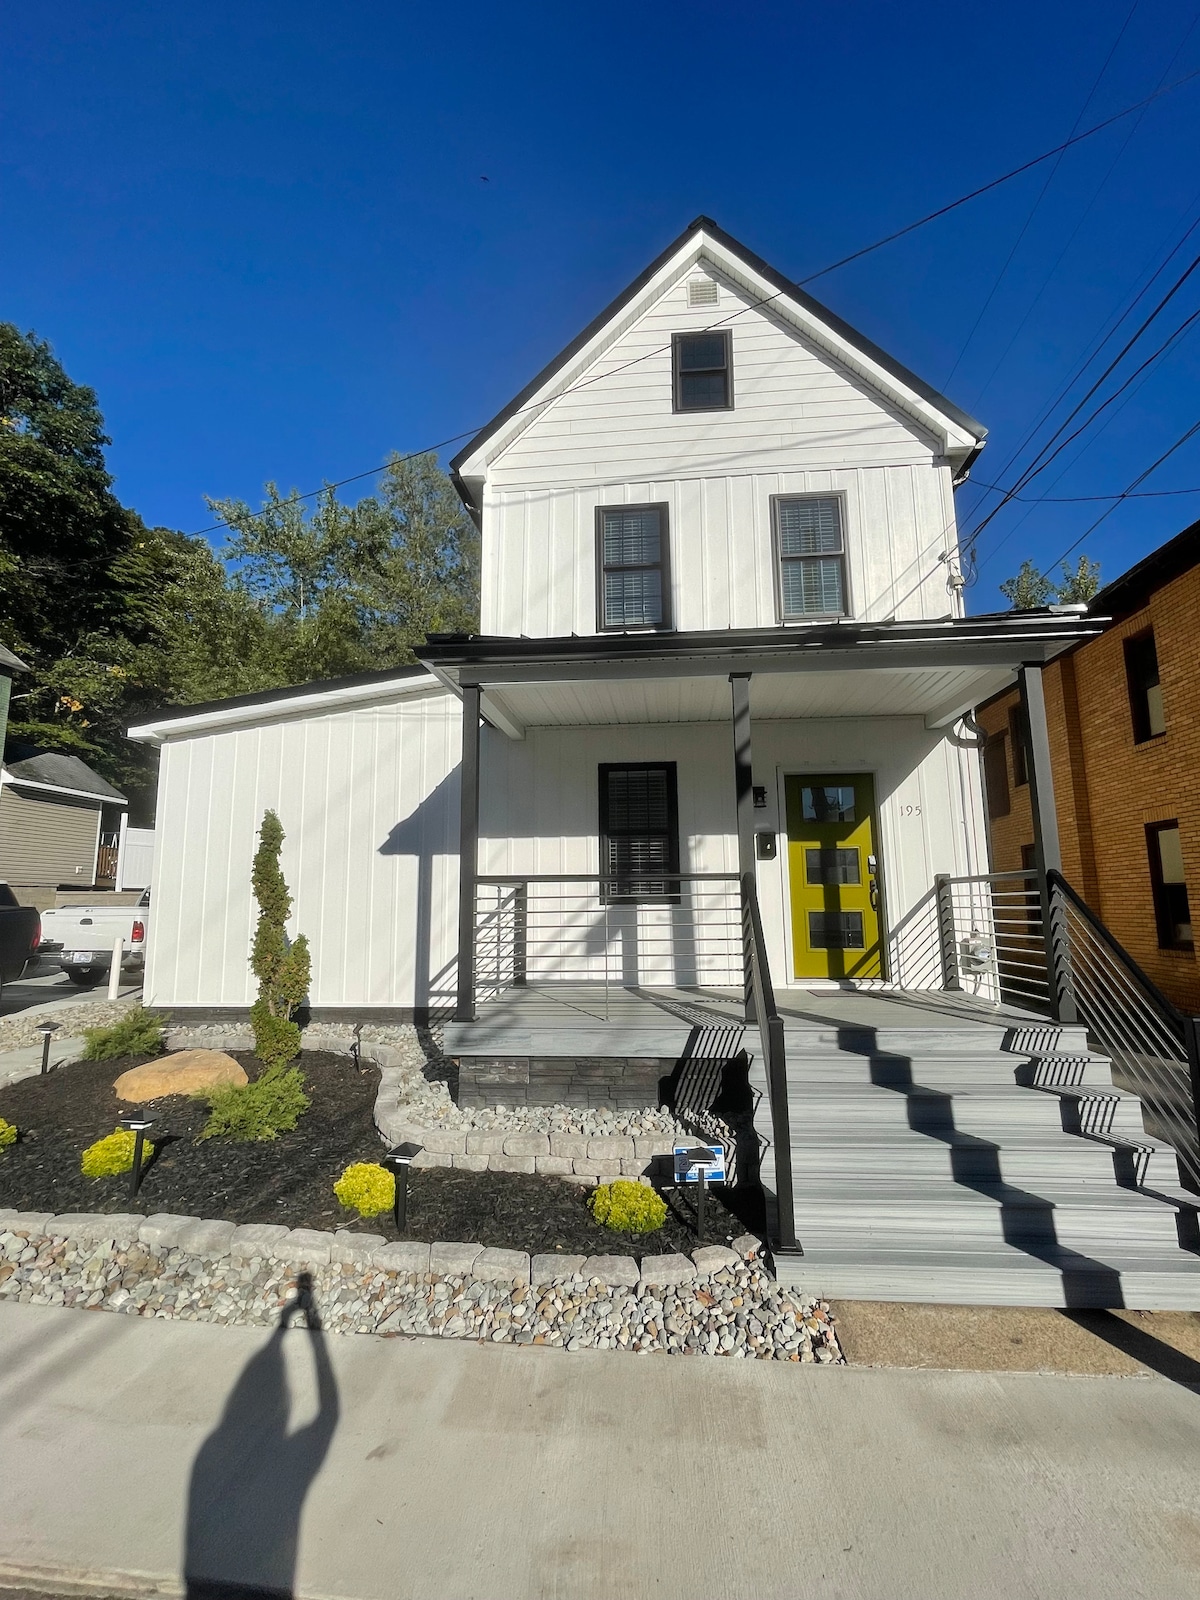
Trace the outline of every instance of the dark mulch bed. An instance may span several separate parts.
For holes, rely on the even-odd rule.
[[[0,1204],[33,1211],[166,1212],[239,1222],[272,1222],[294,1227],[345,1228],[394,1236],[391,1214],[362,1221],[336,1203],[331,1187],[349,1161],[378,1161],[383,1147],[371,1120],[379,1073],[372,1067],[358,1072],[346,1056],[304,1051],[299,1061],[312,1105],[295,1130],[263,1144],[197,1139],[208,1113],[204,1103],[175,1095],[146,1107],[157,1123],[148,1137],[159,1144],[134,1202],[128,1195],[128,1178],[84,1179],[78,1165],[82,1149],[113,1130],[124,1107],[111,1089],[115,1078],[145,1057],[75,1064],[0,1089],[0,1115],[21,1130],[17,1144],[0,1153]],[[593,1222],[583,1187],[540,1175],[472,1173],[455,1169],[417,1169],[411,1175],[406,1238],[475,1241],[485,1246],[592,1254],[688,1250],[696,1246],[694,1194],[665,1193],[670,1215],[662,1231],[635,1239],[614,1233]],[[706,1207],[705,1242],[719,1242],[760,1225],[754,1194],[716,1189]],[[250,1054],[237,1055],[250,1078],[255,1078],[261,1066]]]

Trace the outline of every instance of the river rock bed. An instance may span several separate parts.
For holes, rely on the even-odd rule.
[[[829,1364],[843,1361],[829,1304],[780,1288],[753,1254],[744,1252],[720,1252],[725,1264],[673,1285],[612,1285],[576,1269],[536,1283],[494,1281],[456,1274],[388,1272],[357,1262],[332,1263],[311,1269],[312,1305],[327,1332],[448,1337],[579,1350],[626,1350],[636,1353],[697,1354]],[[297,1294],[297,1268],[267,1256],[208,1258],[181,1250],[8,1231],[0,1232],[0,1300],[225,1324],[274,1325]]]

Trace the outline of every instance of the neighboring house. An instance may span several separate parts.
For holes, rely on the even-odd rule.
[[[264,810],[279,813],[295,932],[311,942],[311,1013],[353,1022],[440,1014],[465,1103],[660,1103],[706,1115],[727,1087],[744,1119],[726,1147],[740,1174],[760,1176],[776,1268],[790,1283],[841,1297],[1200,1307],[1200,1269],[1178,1244],[1192,1201],[1177,1196],[1176,1148],[1200,1170],[1192,1112],[1170,1124],[1175,1148],[1144,1133],[1139,1099],[1119,1094],[1060,993],[1059,970],[1042,961],[1044,1017],[995,1010],[996,976],[972,923],[991,898],[976,707],[1018,681],[1033,734],[1039,856],[1055,859],[1043,684],[1045,665],[1102,628],[1075,610],[965,617],[952,492],[984,444],[982,426],[706,219],[697,220],[453,460],[455,481],[482,534],[481,633],[428,639],[417,667],[174,710],[130,732],[161,747],[146,1004],[178,1014],[245,1013],[253,999],[251,862]],[[644,1170],[632,1139],[554,1151],[487,1156],[497,1170],[546,1170],[586,1178]],[[481,1163],[443,1128],[424,1139],[424,1164]]]
[[[44,909],[53,904],[59,888],[87,889],[113,880],[120,826],[127,804],[125,796],[74,755],[40,749],[10,740],[0,774],[0,881],[7,881],[22,902]]]
[[[28,670],[28,666],[4,646],[0,644],[0,750],[4,750],[7,733],[7,727],[11,695],[12,679],[15,672]]]
[[[1064,874],[1146,973],[1177,1006],[1200,1013],[1200,989],[1192,917],[1200,907],[1200,690],[1200,525],[1198,521],[1099,592],[1088,609],[1105,631],[1060,656],[1045,673],[1046,703]],[[1022,712],[1016,693],[1010,689],[981,706],[977,719],[989,734],[985,754],[992,865],[997,872],[1033,866],[1034,837]]]

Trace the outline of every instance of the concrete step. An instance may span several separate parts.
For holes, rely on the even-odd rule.
[[[802,1293],[818,1294],[834,1301],[859,1299],[957,1304],[1200,1310],[1200,1258],[1178,1250],[1106,1252],[1103,1259],[1089,1262],[1068,1251],[1048,1249],[1037,1256],[1004,1243],[987,1249],[881,1250],[864,1248],[861,1241],[848,1241],[841,1248],[811,1241],[802,1257],[780,1256],[774,1264],[780,1281]]]
[[[866,1139],[869,1129],[908,1128],[914,1132],[934,1136],[958,1132],[1002,1142],[1024,1130],[1044,1128],[1111,1136],[1136,1141],[1145,1136],[1140,1100],[1115,1090],[1108,1096],[1083,1099],[1054,1092],[986,1088],[937,1091],[920,1086],[895,1090],[881,1090],[874,1086],[846,1085],[839,1089],[789,1087],[788,1103],[794,1137],[816,1144],[845,1128]]]
[[[783,1015],[784,1031],[789,1053],[793,1047],[800,1053],[843,1051],[848,1053],[935,1056],[959,1054],[967,1057],[1000,1051],[1021,1056],[1067,1053],[1087,1054],[1090,1049],[1085,1028],[1081,1026],[1049,1024],[1015,1029],[1009,1024],[982,1022],[968,1026],[948,1027],[935,1024],[865,1028],[853,1026],[833,1027],[808,1023]],[[757,1025],[747,1025],[747,1040],[758,1039]]]
[[[999,1179],[1013,1183],[1056,1182],[1095,1184],[1111,1189],[1115,1182],[1114,1149],[1108,1144],[1059,1134],[1054,1139],[1006,1143],[1002,1148],[974,1145],[971,1141],[903,1140],[865,1144],[849,1140],[834,1143],[798,1144],[794,1147],[794,1169],[798,1180],[830,1182],[884,1179]],[[1173,1168],[1161,1156],[1154,1172],[1164,1183],[1178,1181]],[[1143,1171],[1148,1171],[1151,1152],[1145,1152]]]

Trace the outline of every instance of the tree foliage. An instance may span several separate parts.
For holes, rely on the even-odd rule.
[[[259,834],[260,843],[252,865],[252,889],[259,911],[250,960],[251,969],[259,981],[259,993],[251,1009],[256,1054],[268,1067],[283,1066],[300,1052],[301,1031],[292,1018],[306,996],[310,980],[310,959],[307,941],[303,934],[289,942],[286,927],[293,903],[280,864],[280,855],[285,834],[276,812],[265,811]]]
[[[1036,609],[1053,603],[1074,604],[1090,602],[1100,589],[1100,565],[1081,555],[1074,571],[1063,563],[1061,580],[1057,582],[1042,573],[1031,560],[1025,560],[1017,573],[999,586],[1015,610]]]
[[[1055,593],[1055,585],[1043,575],[1033,562],[1026,559],[1015,576],[1000,584],[1000,590],[1010,601],[1014,609],[1023,610],[1040,608],[1050,603]]]
[[[1058,586],[1058,599],[1060,603],[1089,603],[1100,590],[1100,564],[1091,562],[1086,556],[1081,555],[1073,572],[1064,561],[1062,569],[1062,579]]]

